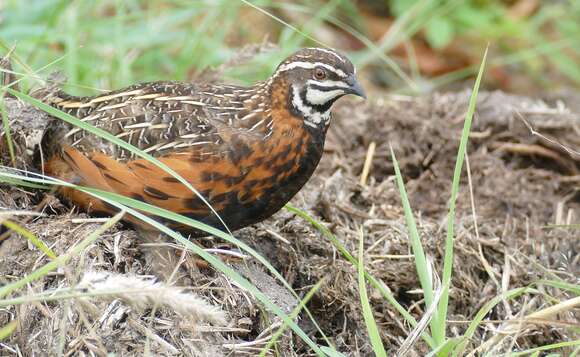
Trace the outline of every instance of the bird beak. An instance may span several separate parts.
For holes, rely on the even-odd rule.
[[[353,74],[346,79],[346,81],[349,86],[347,93],[356,95],[361,97],[365,99],[367,98],[366,94],[363,88],[357,80],[355,75]]]

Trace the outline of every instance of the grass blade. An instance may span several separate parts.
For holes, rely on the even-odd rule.
[[[294,309],[289,316],[290,318],[295,319],[303,308],[305,307],[307,303],[312,297],[320,288],[324,282],[324,280],[321,280],[310,289],[305,296]],[[267,345],[263,348],[258,357],[265,357],[268,352],[286,330],[288,326],[284,322],[272,336],[272,338],[268,341]]]
[[[212,212],[220,221],[223,226],[230,235],[232,234],[228,227],[216,211],[202,195],[188,182],[167,165],[136,147],[106,131],[84,122],[73,116],[52,107],[51,106],[28,95],[10,88],[6,88],[9,93],[47,113],[81,129],[89,132],[114,144],[138,156],[143,158],[162,169],[185,185],[188,189],[201,199]]]
[[[451,288],[451,279],[453,262],[455,206],[459,189],[459,184],[469,136],[477,99],[477,95],[484,72],[488,49],[486,48],[475,84],[471,95],[458,150],[451,189],[451,196],[449,204],[449,212],[447,218],[447,233],[445,243],[445,250],[442,279],[442,284],[445,288],[437,311],[437,316],[433,316],[438,325],[434,324],[432,330],[433,337],[438,345],[444,344],[446,336],[446,323],[449,295],[449,291]]]
[[[47,256],[51,259],[57,259],[56,255],[44,242],[37,237],[31,232],[12,221],[7,219],[2,221],[0,219],[0,224],[4,225],[7,228],[13,231],[27,239]]]
[[[181,235],[141,212],[145,212],[156,215],[190,225],[198,229],[205,228],[208,232],[240,246],[242,243],[223,232],[210,226],[163,209],[129,198],[109,192],[77,186],[61,181],[24,177],[15,177],[35,182],[56,184],[74,188],[106,202],[128,213],[171,237],[206,261],[213,267],[237,283],[251,294],[269,310],[278,316],[307,344],[320,356],[324,356],[318,345],[313,342],[304,331],[300,329],[296,323],[277,306],[263,293],[237,272],[197,245]],[[6,294],[6,286],[0,289],[0,298]],[[10,285],[10,291],[15,290],[12,286],[18,283],[17,288],[21,287],[21,281]],[[0,172],[0,177],[5,176],[12,177],[12,174]],[[35,278],[43,276],[38,273]]]
[[[25,182],[31,185],[44,184],[61,185],[77,189],[99,197],[103,197],[116,202],[143,212],[171,220],[197,229],[218,237],[236,246],[250,255],[265,266],[293,295],[297,297],[296,293],[288,283],[274,267],[254,249],[230,235],[220,230],[208,225],[192,219],[158,207],[130,198],[114,193],[86,187],[82,187],[70,184],[65,182],[52,179],[46,176],[38,175],[44,178],[23,177],[0,171],[0,181]]]
[[[101,199],[121,209],[127,209],[127,212],[138,218],[178,241],[191,251],[199,256],[206,261],[213,267],[237,283],[263,304],[272,312],[279,317],[307,344],[320,356],[324,356],[323,352],[319,348],[298,325],[265,295],[240,274],[200,247],[179,234],[147,216],[131,208],[126,207],[115,201],[101,197],[79,187],[79,191],[83,191]]]
[[[539,356],[544,354],[539,354],[539,352],[568,347],[580,346],[580,339],[576,339],[578,340],[562,342],[546,345],[522,351],[520,351],[508,354],[509,357],[525,356],[530,355],[537,352]],[[561,356],[559,353],[557,356]]]
[[[289,204],[286,204],[285,208],[289,211],[299,216],[307,221],[331,242],[336,249],[340,252],[343,257],[357,269],[359,265],[358,261],[328,229],[305,212]],[[414,327],[417,326],[417,322],[414,317],[410,315],[407,311],[394,297],[387,287],[381,282],[365,271],[365,278],[368,279],[372,286],[377,289],[390,305],[394,307],[409,324]],[[433,348],[435,348],[435,344],[431,336],[425,333],[420,336]]]
[[[537,281],[530,285],[533,285],[531,286],[540,285],[546,285],[550,286],[564,290],[570,291],[575,294],[580,296],[580,285],[578,285],[567,283],[563,281],[559,281],[543,279]]]
[[[361,227],[359,240],[358,259],[358,285],[361,305],[364,319],[367,329],[372,347],[374,352],[377,357],[386,357],[387,355],[383,345],[373,313],[370,304],[366,289],[365,278],[365,273],[363,255],[364,247],[363,243],[364,239],[362,228]]]
[[[11,336],[12,334],[16,329],[18,324],[18,320],[14,320],[9,322],[9,323],[2,327],[0,327],[0,341],[1,341]]]
[[[15,178],[3,176],[4,175],[0,175],[0,183],[5,183],[10,185],[21,186],[36,189],[42,189],[46,190],[51,188],[49,187],[41,184],[28,182],[26,181]]]
[[[17,166],[16,165],[16,157],[10,129],[9,120],[6,110],[4,101],[4,97],[5,91],[0,91],[0,115],[2,118],[3,125],[4,135],[9,152],[13,167]]]
[[[452,356],[464,356],[463,352],[470,339],[472,338],[477,328],[481,323],[487,314],[499,303],[504,300],[512,299],[526,292],[532,291],[528,288],[517,288],[505,292],[495,297],[484,305],[477,313],[470,323],[466,331],[462,337],[462,341],[459,342]]]
[[[395,172],[397,185],[398,186],[406,221],[407,228],[409,232],[409,241],[414,255],[417,272],[425,300],[425,305],[428,307],[432,306],[434,293],[431,270],[426,258],[421,242],[411,207],[409,201],[397,159],[391,146],[390,150]],[[436,319],[437,315],[435,314],[432,319],[433,325],[437,327]]]
[[[21,279],[15,282],[5,285],[0,288],[0,298],[2,298],[8,294],[42,277],[61,266],[65,265],[72,257],[79,254],[105,232],[118,222],[126,212],[121,211],[76,245],[67,253],[60,256]]]

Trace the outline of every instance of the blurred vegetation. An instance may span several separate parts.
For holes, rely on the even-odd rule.
[[[265,78],[282,57],[300,47],[310,45],[327,45],[347,51],[371,83],[397,91],[426,92],[473,76],[486,44],[491,46],[490,63],[492,70],[487,85],[508,90],[551,90],[561,85],[580,86],[580,1],[501,0],[434,0],[430,1],[404,0],[381,1],[361,0],[298,1],[248,0],[171,0],[155,1],[133,0],[74,1],[64,0],[6,0],[0,3],[0,42],[5,53],[15,45],[17,58],[43,79],[54,70],[64,71],[69,83],[67,90],[79,94],[94,94],[94,88],[111,89],[137,82],[164,79],[190,79],[206,68],[214,68],[234,57],[242,46],[267,40],[279,45],[279,50],[260,54],[250,62],[227,72],[227,77],[245,83]],[[16,66],[17,72],[26,72],[25,66]]]

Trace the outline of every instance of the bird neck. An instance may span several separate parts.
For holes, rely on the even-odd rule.
[[[310,134],[315,141],[323,141],[327,130],[330,117],[330,108],[326,108],[322,113],[307,105],[305,101],[303,90],[296,85],[291,83],[284,74],[273,76],[269,81],[261,82],[256,84],[257,91],[263,91],[268,93],[269,101],[269,106],[272,112],[272,117],[275,123],[288,127],[289,126],[294,127]]]

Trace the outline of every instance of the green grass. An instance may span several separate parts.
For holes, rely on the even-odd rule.
[[[18,325],[18,320],[13,320],[4,326],[0,327],[0,341],[6,339],[12,335],[16,329]]]
[[[361,227],[360,234],[358,252],[358,285],[363,317],[367,330],[370,342],[374,352],[377,357],[386,357],[387,355],[373,314],[367,291],[365,273],[363,253],[364,251],[364,234]]]
[[[35,178],[20,176],[15,177],[11,174],[0,171],[0,182],[4,181],[2,177],[15,178],[35,183],[49,183],[71,187],[100,199],[122,210],[115,218],[119,221],[121,213],[130,214],[157,229],[180,243],[186,248],[206,261],[213,267],[241,286],[250,293],[270,311],[279,317],[319,356],[325,356],[318,345],[312,341],[298,325],[263,293],[237,272],[197,245],[179,234],[140,212],[153,214],[195,227],[202,229],[219,237],[228,237],[225,233],[208,226],[201,228],[202,224],[165,210],[125,197],[111,193],[73,185],[68,183],[55,181],[48,178]],[[79,248],[75,247],[70,253],[56,259],[24,278],[0,288],[0,299],[7,295],[21,288],[32,281],[44,277],[51,271],[67,261],[73,256],[78,255],[84,247],[96,240],[103,230],[108,229],[114,222],[102,226],[102,230],[98,230],[85,239]],[[263,260],[259,255],[255,258]],[[238,241],[241,248],[243,243]],[[235,239],[229,235],[229,239]],[[274,270],[279,277],[280,275]]]
[[[237,246],[251,255],[264,265],[293,295],[297,296],[295,292],[279,273],[273,268],[271,264],[251,248],[231,235],[209,226],[180,215],[122,196],[85,187],[81,187],[43,178],[34,178],[16,175],[0,171],[0,182],[20,180],[33,184],[66,185],[102,199],[124,210],[157,228],[161,231],[172,237],[203,258],[215,268],[249,291],[271,311],[278,315],[289,326],[319,355],[323,355],[320,349],[287,315],[282,312],[281,308],[275,305],[259,290],[236,272],[208,253],[179,234],[152,220],[139,212],[146,212],[194,227],[219,237]],[[185,186],[197,193],[193,187],[174,172],[156,159],[131,145],[113,136],[109,133],[94,127],[47,105],[25,94],[6,88],[9,93],[45,111],[51,115],[83,129],[112,142],[155,164],[161,164],[160,167],[177,178],[183,180]],[[29,279],[40,279],[64,260],[59,259],[57,263],[49,264],[27,277]],[[6,286],[0,290],[0,298],[31,281],[26,279],[22,279],[14,283]],[[80,251],[73,251],[73,255]],[[67,256],[64,261],[70,258]],[[36,238],[33,236],[28,239]]]
[[[2,119],[3,128],[4,132],[4,137],[0,137],[0,141],[1,140],[5,141],[5,144],[8,149],[11,160],[13,166],[16,166],[16,156],[12,139],[12,135],[10,131],[9,119],[7,115],[4,100],[5,90],[0,93],[0,115]],[[0,79],[2,76],[0,73]]]
[[[441,47],[462,36],[477,48],[491,41],[496,54],[490,64],[517,65],[519,69],[540,80],[547,67],[551,67],[576,84],[580,84],[580,72],[573,57],[580,55],[580,7],[576,1],[543,4],[530,18],[515,20],[508,17],[506,6],[496,2],[491,6],[480,6],[477,1],[392,1],[390,9],[397,17],[391,31],[375,44],[365,34],[367,25],[359,10],[348,0],[282,2],[269,0],[253,1],[207,0],[125,1],[107,0],[96,2],[56,0],[36,0],[33,5],[17,0],[7,0],[3,7],[3,23],[0,29],[0,40],[9,47],[16,45],[22,60],[16,70],[29,74],[31,67],[41,77],[46,77],[50,70],[62,70],[68,79],[66,89],[75,94],[94,94],[96,89],[114,89],[140,81],[191,78],[192,73],[217,66],[235,55],[237,47],[228,45],[233,35],[242,38],[245,44],[261,42],[265,34],[255,30],[252,24],[238,19],[250,10],[263,15],[272,30],[269,39],[281,46],[277,53],[260,55],[241,69],[228,70],[229,78],[246,84],[266,77],[282,56],[304,45],[326,45],[319,39],[318,32],[323,22],[333,24],[361,42],[365,47],[351,54],[360,71],[373,62],[395,74],[402,86],[392,83],[401,91],[421,91],[471,76],[477,68],[469,68],[437,78],[410,78],[401,68],[401,64],[384,54],[424,30],[432,46]],[[272,12],[280,10],[304,17],[307,21],[300,25],[290,23]],[[62,56],[61,63],[44,71],[37,70]],[[24,88],[32,86],[33,82],[26,81]],[[416,82],[432,84],[419,87]],[[21,68],[24,63],[30,68]]]
[[[304,298],[300,300],[299,304],[295,307],[289,316],[292,319],[296,319],[299,315],[303,309],[305,309],[306,305],[318,290],[320,289],[324,282],[324,280],[321,280],[312,287],[307,293]],[[284,333],[287,330],[288,326],[285,321],[276,331],[266,345],[262,350],[259,355],[259,357],[265,357],[270,350],[276,343]],[[330,343],[328,348],[334,350],[334,348]]]
[[[465,158],[469,136],[477,99],[477,95],[479,90],[485,67],[487,55],[487,49],[486,49],[473,90],[471,95],[458,150],[451,188],[451,197],[449,205],[449,212],[447,218],[447,234],[445,242],[445,253],[442,278],[442,284],[450,288],[453,262],[453,258],[455,219],[455,206],[459,190],[459,185],[462,172],[463,164]],[[436,317],[432,332],[436,341],[440,344],[444,343],[449,294],[447,289],[443,294],[437,310]]]
[[[0,221],[0,224],[4,225],[7,228],[11,230],[25,238],[40,250],[47,256],[51,259],[56,259],[56,254],[41,240],[32,233],[21,226],[7,219],[3,219],[5,220]]]
[[[107,230],[120,220],[124,214],[124,210],[113,217],[99,228],[76,245],[69,250],[69,253],[57,257],[40,268],[29,274],[25,277],[12,283],[0,287],[0,299],[4,298],[8,295],[17,291],[33,281],[43,278],[50,272],[65,265],[71,258],[78,255],[91,244],[96,240]],[[0,172],[0,183],[2,179],[2,172]]]

